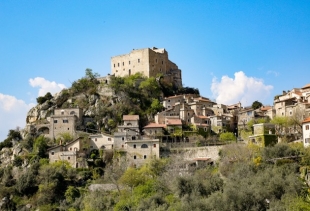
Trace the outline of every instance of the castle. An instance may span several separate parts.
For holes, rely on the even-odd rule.
[[[182,87],[182,80],[181,71],[176,64],[170,61],[168,57],[168,52],[163,48],[159,48],[153,47],[152,49],[148,48],[140,49],[134,49],[128,54],[121,55],[115,56],[111,58],[111,74],[120,77],[129,76],[133,74],[140,73],[147,77],[154,77],[163,76],[164,80],[171,83],[177,87]]]

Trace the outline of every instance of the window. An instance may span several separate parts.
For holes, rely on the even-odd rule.
[[[142,143],[141,148],[148,148],[148,145],[147,144],[143,144]]]
[[[75,113],[76,112],[72,111],[71,110],[70,115],[74,115]]]
[[[51,155],[54,155],[54,151],[53,152],[52,150]]]
[[[114,66],[115,68],[115,63]]]
[[[129,64],[130,66],[130,62],[129,60]]]
[[[138,63],[140,63],[140,59],[138,59]]]
[[[136,159],[136,155],[134,155],[133,158]]]
[[[57,123],[57,120],[54,120],[54,123]]]
[[[305,138],[305,143],[310,143],[310,138]]]
[[[124,148],[124,145],[122,145],[122,148]]]
[[[305,128],[307,130],[309,130],[309,125],[306,125]]]
[[[289,112],[290,116],[292,116],[292,111]]]
[[[284,116],[284,112],[282,112],[282,116]]]
[[[70,160],[70,156],[69,155],[68,160]]]
[[[124,137],[122,137],[122,141],[124,141]]]
[[[153,147],[156,148],[156,144],[153,144]]]
[[[108,141],[111,141],[111,138],[108,138]]]
[[[134,143],[133,148],[136,148],[136,145]]]
[[[167,101],[170,102],[170,100]]]
[[[69,150],[72,151],[72,147],[71,146]]]
[[[63,119],[63,123],[68,123],[68,119]]]
[[[144,155],[144,159],[148,158],[146,157],[148,156]]]
[[[122,63],[123,65],[124,67],[124,62]]]
[[[70,130],[69,127],[68,130]]]
[[[61,115],[64,115],[64,111],[61,111]]]
[[[119,64],[118,62],[118,66],[119,68]]]

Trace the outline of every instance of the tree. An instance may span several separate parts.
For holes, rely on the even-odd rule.
[[[257,109],[261,107],[262,106],[264,105],[262,103],[258,101],[254,101],[252,104],[252,108],[255,109]]]
[[[221,133],[219,139],[222,141],[236,141],[236,136],[231,132],[224,132],[226,133]]]

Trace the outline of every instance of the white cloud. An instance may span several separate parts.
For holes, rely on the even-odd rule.
[[[22,128],[26,125],[26,120],[27,112],[35,105],[33,104],[27,104],[22,100],[17,99],[13,96],[7,95],[0,93],[0,142],[4,140],[7,136],[8,132],[10,129],[14,129],[18,126]]]
[[[33,79],[31,78],[30,77],[29,82],[32,87],[40,87],[39,89],[38,96],[43,96],[48,92],[50,92],[52,95],[67,87],[63,84],[57,84],[56,82],[52,81],[52,82],[45,79],[41,77],[37,77]]]
[[[267,75],[270,75],[271,74],[275,76],[276,77],[280,75],[279,72],[273,71],[267,71]]]
[[[242,106],[247,106],[252,104],[256,100],[260,101],[260,102],[264,103],[263,101],[269,96],[273,86],[269,85],[265,85],[263,80],[251,77],[246,76],[243,71],[234,73],[234,79],[227,76],[223,76],[219,82],[214,76],[212,81],[211,90],[215,99],[216,97],[216,102],[229,105],[240,102],[242,103]]]

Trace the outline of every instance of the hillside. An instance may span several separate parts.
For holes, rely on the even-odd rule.
[[[23,130],[10,130],[7,139],[0,144],[0,210],[56,210],[84,211],[101,210],[205,210],[209,211],[272,210],[310,210],[309,190],[310,148],[304,148],[301,143],[282,143],[267,147],[250,144],[236,143],[223,145],[219,153],[219,159],[215,161],[205,158],[187,160],[183,159],[193,152],[186,148],[182,150],[177,148],[167,153],[170,157],[158,159],[148,158],[140,167],[130,166],[123,149],[111,150],[106,148],[78,154],[78,159],[87,163],[88,168],[73,168],[67,160],[61,159],[51,164],[46,149],[57,146],[63,146],[78,137],[84,146],[91,134],[101,132],[107,134],[113,134],[121,123],[123,115],[134,114],[140,116],[140,129],[153,120],[155,114],[163,110],[162,99],[175,94],[194,94],[199,96],[199,90],[190,87],[176,88],[162,80],[160,76],[156,78],[145,78],[138,74],[127,77],[102,77],[88,69],[84,77],[72,83],[71,87],[53,96],[49,93],[36,99],[38,104],[29,111],[26,119],[28,126]],[[69,108],[81,108],[82,121],[74,135],[64,133],[54,139],[48,138],[47,127],[56,111]]]

